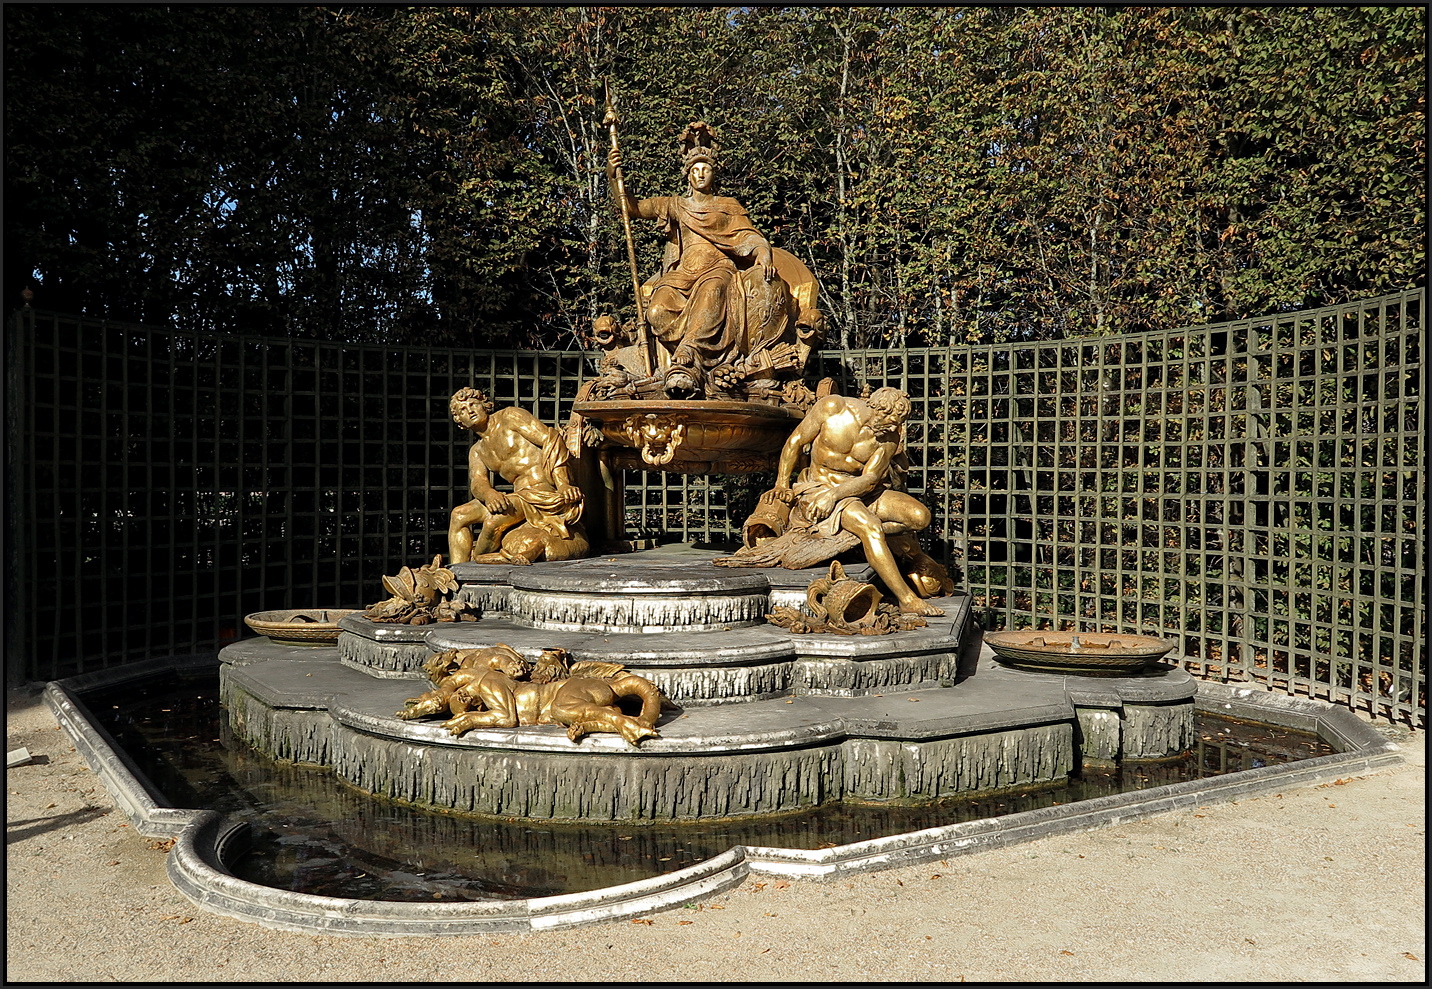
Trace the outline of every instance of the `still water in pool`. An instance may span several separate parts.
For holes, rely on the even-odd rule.
[[[1198,714],[1194,722],[1198,743],[1185,757],[1174,761],[1084,772],[1064,785],[977,799],[948,799],[918,806],[830,805],[813,811],[752,820],[673,825],[567,825],[482,819],[413,808],[358,792],[327,770],[279,765],[229,733],[215,676],[129,687],[88,701],[92,710],[174,806],[213,809],[252,824],[253,848],[233,866],[238,877],[272,887],[339,897],[409,901],[481,899],[541,896],[601,888],[683,868],[740,845],[820,848],[1330,754],[1334,750],[1312,734]]]

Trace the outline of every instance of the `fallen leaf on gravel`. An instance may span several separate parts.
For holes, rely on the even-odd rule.
[[[786,881],[782,880],[775,883],[774,888],[780,890],[789,888],[790,884]]]
[[[112,860],[107,863],[112,866],[120,864],[120,860]]]
[[[938,873],[930,875],[930,879],[937,879],[942,877],[942,874]]]
[[[630,921],[634,925],[645,925],[650,926],[654,924],[654,920],[645,918],[635,918]]]
[[[189,917],[180,917],[178,923],[181,924],[185,924],[191,922],[195,918]]]
[[[1402,956],[1408,959],[1415,961],[1419,960],[1415,955],[1411,953],[1405,952]]]
[[[768,884],[764,883],[754,883],[753,886],[754,891],[759,891],[763,889]]]
[[[708,909],[716,910],[725,909],[725,906],[720,904],[710,904]]]
[[[677,923],[681,926],[686,926],[694,924],[694,921],[686,920],[682,920]]]
[[[1066,950],[1061,950],[1060,955],[1073,956],[1074,952]]]
[[[161,920],[179,920],[179,915],[170,914],[168,915],[164,915],[159,918]]]

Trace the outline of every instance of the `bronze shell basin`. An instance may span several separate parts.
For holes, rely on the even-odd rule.
[[[984,642],[992,648],[1001,662],[1012,667],[1040,672],[1114,676],[1135,674],[1156,663],[1175,648],[1177,643],[1171,640],[1139,635],[1082,632],[1022,631],[1004,631],[984,634]]]
[[[340,632],[338,621],[348,615],[358,613],[358,609],[331,609],[297,609],[266,611],[247,615],[244,621],[254,631],[282,645],[335,646]]]
[[[795,409],[754,402],[715,400],[634,400],[584,401],[574,404],[574,412],[592,422],[614,448],[616,466],[684,473],[742,473],[775,469],[782,446],[802,417]]]

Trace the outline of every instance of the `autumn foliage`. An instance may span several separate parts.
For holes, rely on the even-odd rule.
[[[170,325],[342,339],[559,347],[585,343],[596,314],[631,310],[626,250],[601,170],[607,147],[599,103],[604,76],[618,98],[627,171],[641,195],[680,192],[673,142],[688,120],[705,119],[720,131],[724,193],[738,196],[773,242],[803,258],[822,280],[832,342],[849,346],[1075,336],[1162,328],[1319,305],[1420,285],[1425,277],[1425,7],[645,8],[7,5],[5,9],[5,307],[14,308],[29,285],[38,307]],[[659,263],[655,232],[638,231],[645,276]]]

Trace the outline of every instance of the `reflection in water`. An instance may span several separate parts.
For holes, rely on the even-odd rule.
[[[344,784],[331,771],[276,764],[231,734],[218,701],[217,676],[125,688],[89,705],[160,790],[177,806],[212,808],[253,824],[254,848],[234,866],[239,877],[273,887],[340,897],[410,901],[527,897],[597,889],[687,867],[739,844],[819,848],[1324,755],[1333,750],[1312,734],[1199,714],[1196,718],[1197,748],[1180,760],[1085,772],[1065,785],[977,799],[949,799],[918,806],[836,804],[808,812],[750,820],[674,825],[567,825],[482,819],[422,810],[368,796]]]

